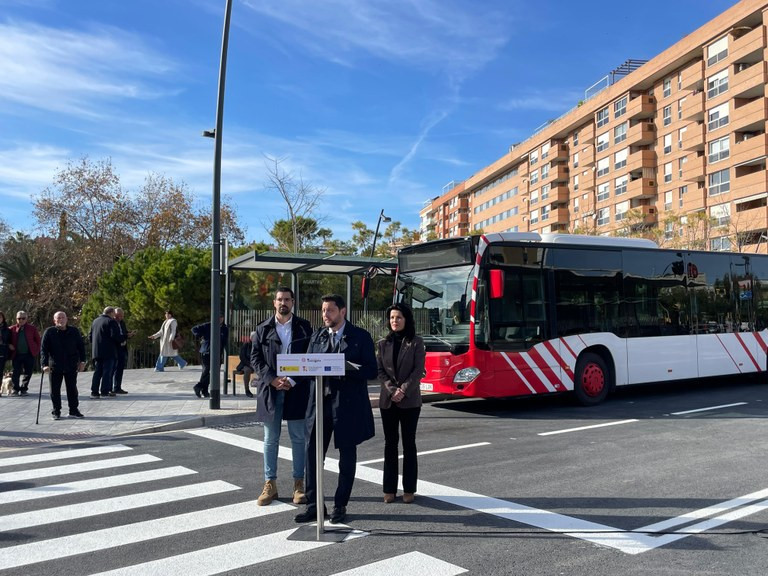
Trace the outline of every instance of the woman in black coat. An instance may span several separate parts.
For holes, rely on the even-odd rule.
[[[386,317],[390,327],[390,333],[378,343],[378,374],[381,385],[379,404],[385,440],[385,455],[383,475],[384,503],[392,503],[396,497],[398,478],[398,452],[400,436],[402,431],[403,455],[403,503],[412,503],[416,490],[418,471],[415,435],[422,402],[420,388],[420,383],[425,367],[425,348],[423,339],[415,334],[415,325],[412,310],[405,303],[397,303],[387,308]]]

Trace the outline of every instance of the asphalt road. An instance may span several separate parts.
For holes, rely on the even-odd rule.
[[[721,382],[637,388],[620,392],[599,407],[581,408],[565,397],[508,401],[448,401],[424,405],[419,425],[420,483],[416,504],[382,504],[380,482],[383,449],[381,435],[359,447],[358,477],[348,511],[348,526],[363,533],[339,543],[315,542],[315,527],[293,535],[295,508],[287,502],[257,508],[254,503],[263,485],[260,448],[262,429],[254,425],[143,436],[95,445],[115,452],[93,454],[64,451],[67,447],[2,454],[0,468],[0,573],[34,575],[117,573],[177,574],[370,574],[659,575],[765,575],[768,571],[768,469],[766,458],[768,384]],[[291,484],[289,462],[281,459],[279,489],[286,498]],[[118,480],[128,474],[157,474],[170,468],[166,478]],[[326,493],[335,489],[337,475],[325,472]],[[17,462],[8,458],[42,454],[41,462]],[[129,457],[139,461],[122,464],[104,462]],[[332,467],[337,453],[331,449],[328,463]],[[75,464],[75,470],[53,468]],[[83,470],[89,463],[100,470]],[[104,486],[121,480],[122,486]]]

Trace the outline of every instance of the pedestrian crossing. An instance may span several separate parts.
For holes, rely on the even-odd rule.
[[[244,575],[269,562],[271,573],[283,573],[275,562],[286,562],[286,574],[313,563],[312,556],[330,547],[348,547],[332,555],[335,567],[343,557],[347,567],[336,576],[406,574],[448,576],[465,573],[464,569],[424,553],[410,552],[369,563],[353,542],[365,540],[366,533],[341,526],[347,534],[342,543],[297,536],[298,527],[292,522],[296,506],[279,501],[267,506],[257,506],[255,499],[240,486],[221,479],[198,479],[199,473],[187,467],[171,465],[155,455],[136,453],[131,447],[119,444],[38,452],[0,459],[0,572],[27,575],[58,573],[115,575],[168,575],[201,576],[241,570]],[[228,537],[213,537],[201,547],[199,543],[218,528],[224,530]],[[247,537],[239,537],[247,525]]]

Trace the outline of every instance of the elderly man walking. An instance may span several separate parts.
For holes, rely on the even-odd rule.
[[[69,412],[69,416],[75,418],[84,418],[78,408],[77,373],[84,370],[86,360],[84,342],[79,329],[68,325],[67,315],[62,311],[58,311],[53,315],[54,326],[47,328],[43,335],[41,346],[41,365],[44,373],[49,373],[50,395],[53,406],[52,414],[53,420],[59,420],[61,416],[61,393],[62,379],[65,384]]]

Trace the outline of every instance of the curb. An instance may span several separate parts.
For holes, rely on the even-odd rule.
[[[255,418],[255,410],[247,412],[239,412],[235,414],[208,414],[200,416],[196,416],[188,419],[149,426],[144,428],[128,431],[113,435],[113,437],[121,437],[177,431],[206,427],[213,427],[231,424],[240,424],[248,422],[256,423]]]

